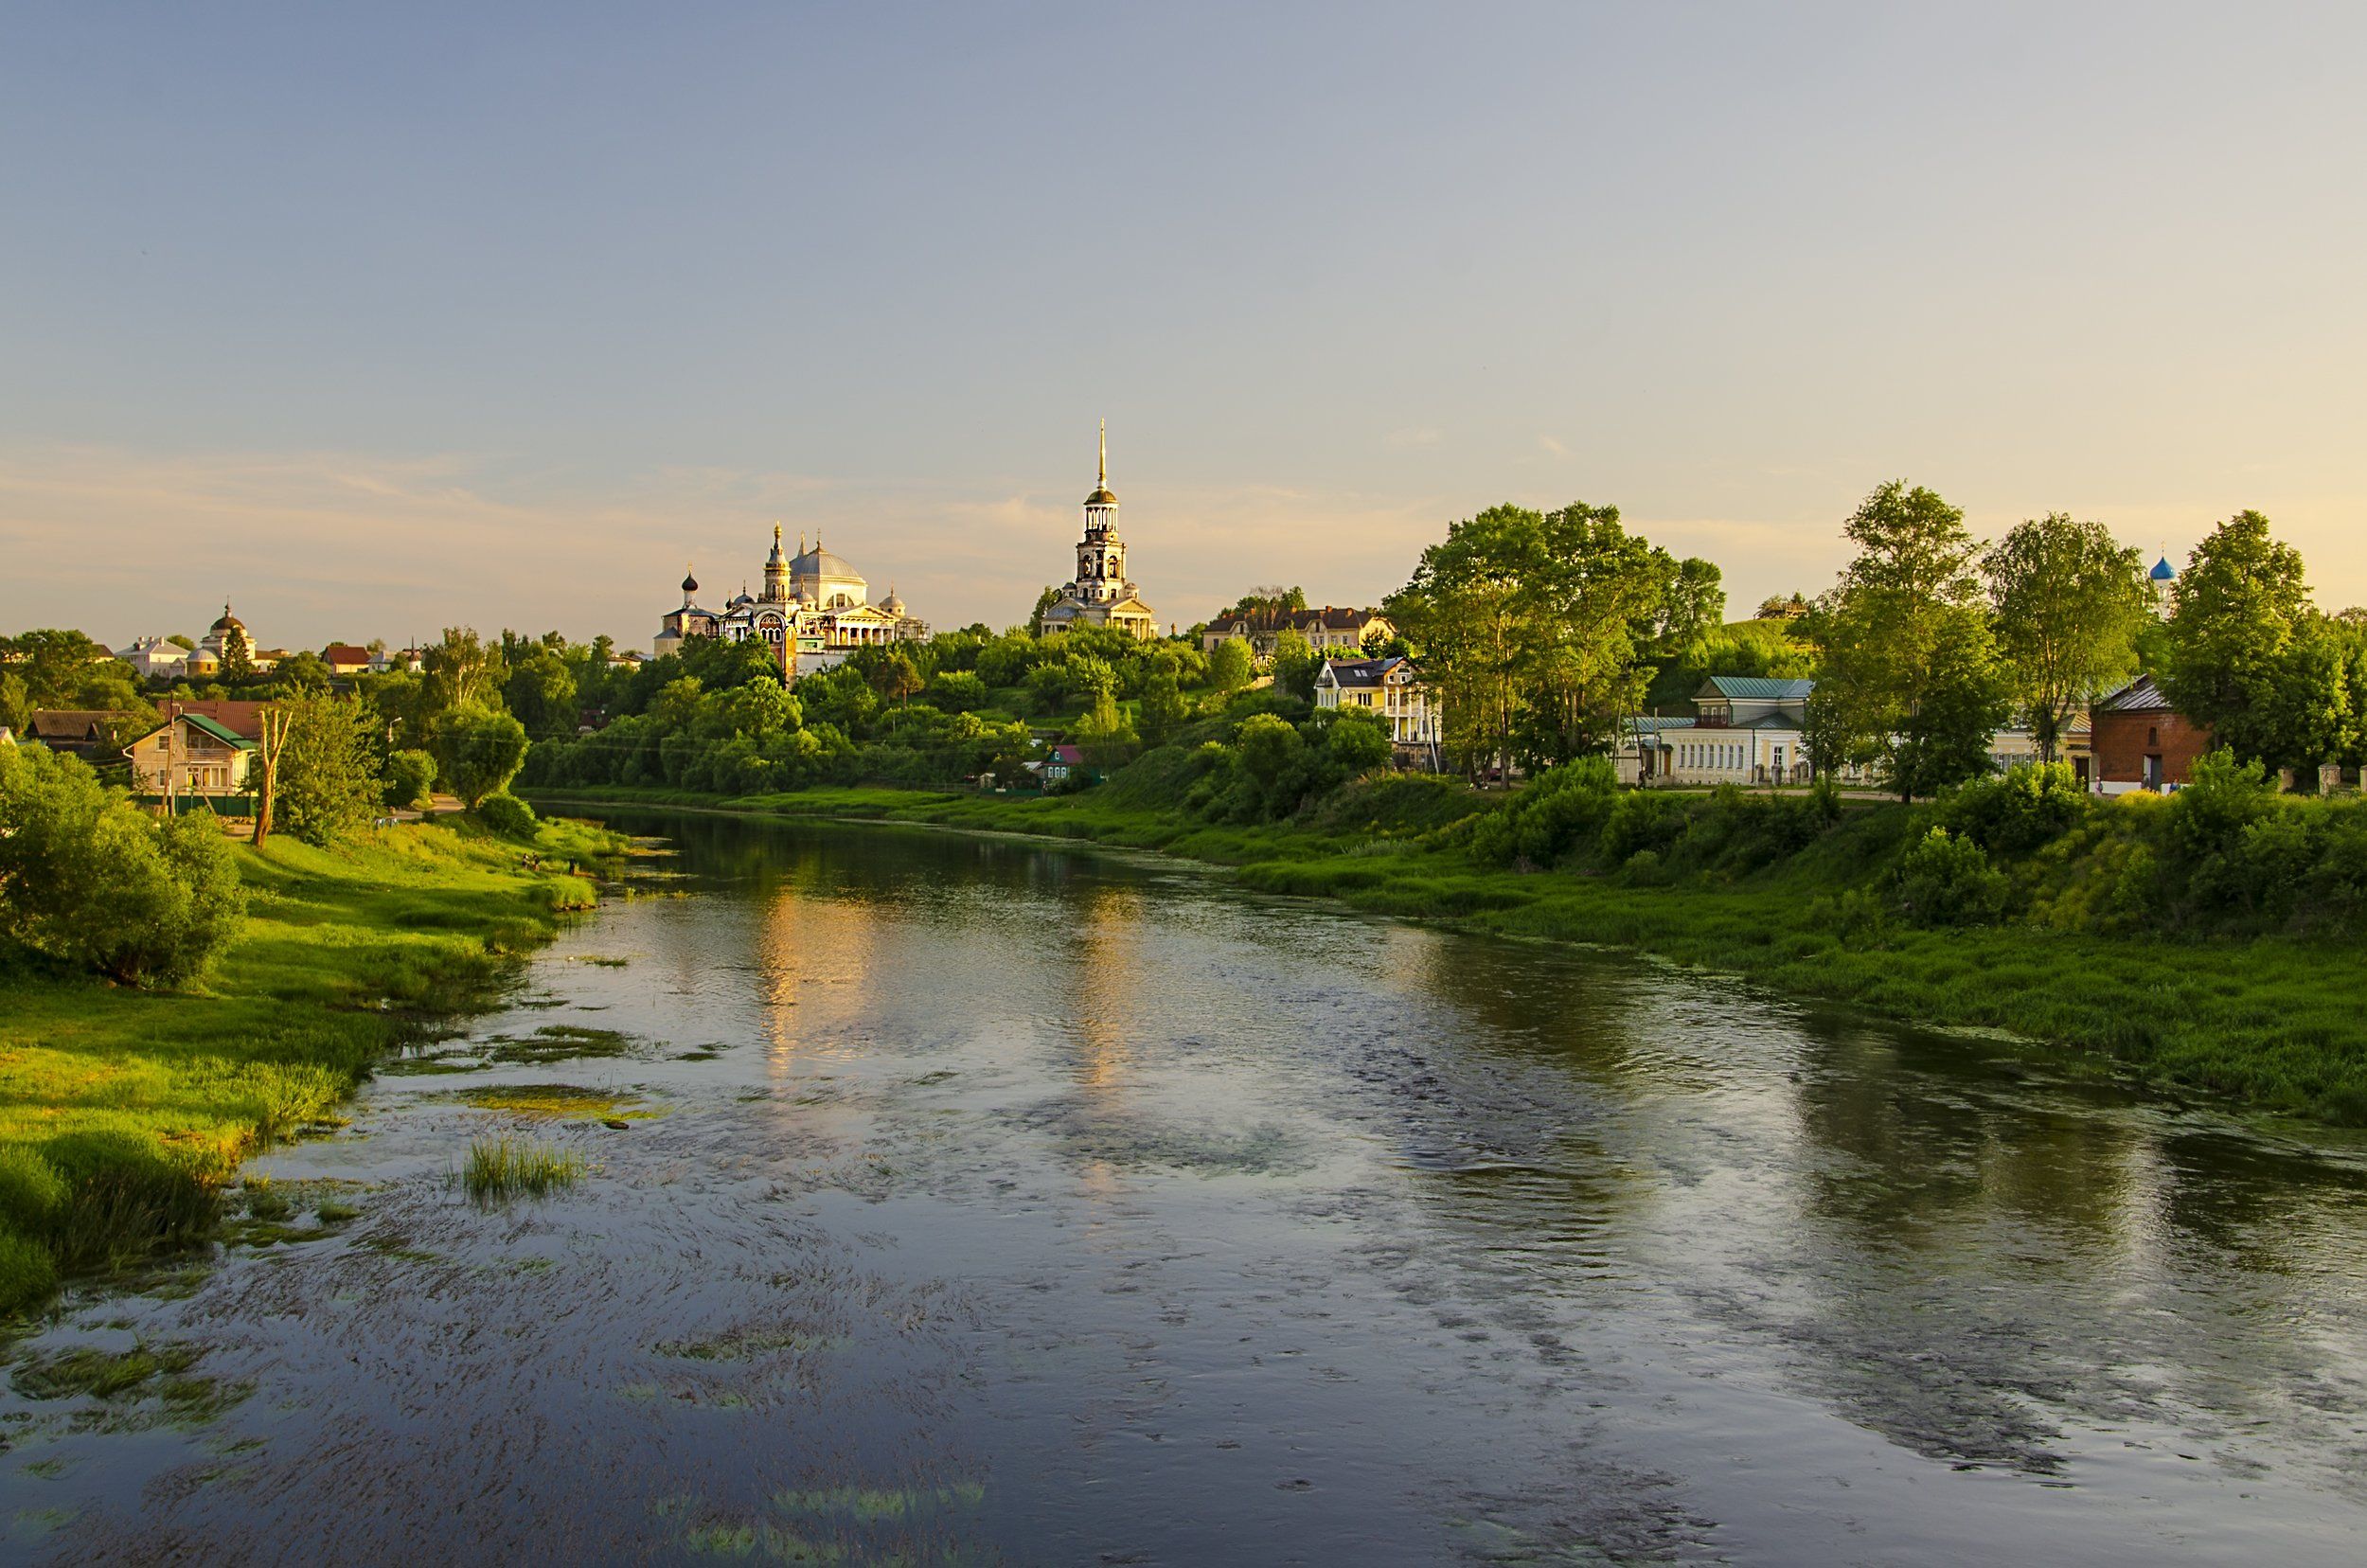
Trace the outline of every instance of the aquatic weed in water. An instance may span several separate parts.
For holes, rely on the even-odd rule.
[[[573,1185],[584,1172],[580,1159],[550,1145],[503,1137],[474,1142],[458,1178],[472,1200],[481,1203],[497,1202],[519,1196],[540,1197]]]

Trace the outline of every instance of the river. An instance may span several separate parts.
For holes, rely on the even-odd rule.
[[[908,829],[619,815],[667,848],[531,966],[509,1006],[366,1085],[346,1129],[257,1161],[279,1191],[348,1203],[356,1218],[263,1233],[137,1292],[82,1295],[29,1345],[184,1346],[215,1398],[0,1399],[9,1555],[58,1562],[752,1560],[1067,1563],[2356,1563],[2367,1522],[2367,1156],[2356,1141],[2282,1133],[2055,1070],[2038,1054],[1803,1007],[1729,981],[1622,957],[1463,935],[1240,894],[1196,868],[1146,858]],[[471,1141],[507,1131],[563,1145],[588,1164],[572,1190],[480,1208],[451,1181]],[[578,1085],[619,1113],[548,1115],[470,1103],[531,1084]]]

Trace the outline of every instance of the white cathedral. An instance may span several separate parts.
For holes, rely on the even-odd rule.
[[[867,581],[844,559],[823,548],[819,535],[809,550],[801,534],[797,554],[786,556],[778,523],[764,568],[762,594],[751,597],[745,587],[720,611],[702,608],[695,602],[700,585],[688,572],[682,582],[682,605],[666,615],[651,646],[652,656],[664,657],[691,637],[719,637],[735,641],[756,639],[767,643],[789,678],[828,668],[858,647],[927,638],[929,626],[909,615],[894,589],[876,606],[867,600]]]

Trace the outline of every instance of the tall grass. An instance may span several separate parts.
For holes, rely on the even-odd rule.
[[[473,1142],[458,1177],[471,1199],[480,1203],[492,1203],[523,1196],[539,1197],[575,1185],[584,1172],[580,1159],[551,1145],[503,1137]]]

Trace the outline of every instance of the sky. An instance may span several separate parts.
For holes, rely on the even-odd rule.
[[[1656,543],[1720,564],[1737,615],[1770,594],[1829,585],[1856,501],[1892,476],[1938,489],[1984,538],[2051,509],[2105,522],[2127,543],[2180,559],[2216,521],[2251,506],[2304,553],[2326,608],[2367,602],[2367,8],[2261,6],[1112,5],[192,7],[13,1],[0,16],[0,631],[77,625],[105,642],[205,629],[226,598],[267,647],[431,636],[447,624],[648,642],[688,561],[715,600],[759,576],[772,525],[814,535],[938,627],[1023,621],[1041,585],[1067,578],[1103,418],[1131,573],[1161,619],[1189,626],[1256,583],[1300,583],[1315,604],[1378,601],[1453,521],[1492,504],[1610,503]]]

